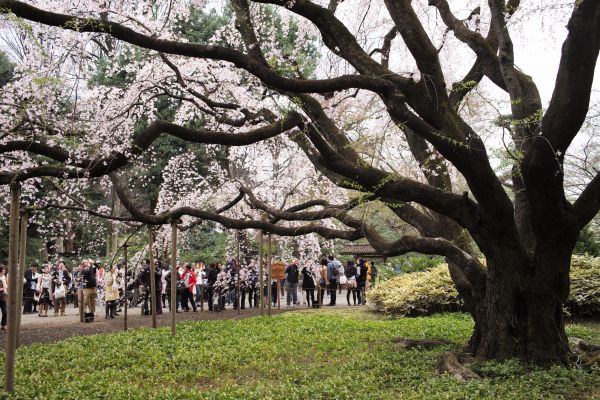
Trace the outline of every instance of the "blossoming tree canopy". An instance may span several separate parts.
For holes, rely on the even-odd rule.
[[[0,174],[0,183],[31,182],[48,177],[65,182],[108,176],[131,220],[160,225],[181,217],[212,220],[232,229],[265,229],[285,236],[316,232],[328,238],[367,239],[377,251],[387,256],[412,251],[446,256],[452,278],[476,323],[469,349],[481,358],[521,357],[540,362],[566,361],[568,350],[561,307],[567,295],[570,257],[579,232],[600,210],[600,175],[592,174],[574,193],[565,194],[565,162],[589,138],[585,123],[592,98],[593,81],[599,44],[596,0],[583,0],[564,7],[545,0],[530,9],[513,0],[466,1],[452,7],[446,0],[412,1],[261,1],[231,0],[210,13],[211,3],[184,1],[65,2],[0,0],[4,29],[19,34],[17,75],[4,88],[0,150],[6,161]],[[547,47],[562,41],[562,49],[553,49],[555,76],[541,87],[519,64],[540,19],[544,19]],[[160,184],[154,204],[144,204],[131,188],[144,184],[140,172],[160,163]],[[372,212],[381,210],[415,228],[401,238],[383,235]],[[166,137],[175,140],[166,152],[151,147]],[[257,209],[270,215],[268,221],[258,221]],[[487,268],[478,259],[479,252],[485,257]]]

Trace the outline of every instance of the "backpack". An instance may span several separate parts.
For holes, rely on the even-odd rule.
[[[332,275],[335,277],[339,276],[339,265],[337,264],[335,264],[331,263],[333,264],[332,271]]]

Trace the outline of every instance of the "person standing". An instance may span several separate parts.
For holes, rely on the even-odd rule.
[[[2,315],[0,323],[0,330],[6,330],[7,320],[7,311],[8,291],[8,287],[4,267],[3,265],[0,265],[0,311]]]
[[[297,293],[297,289],[299,278],[299,272],[297,262],[296,260],[293,260],[291,264],[286,267],[285,272],[286,280],[285,278],[286,285],[287,297],[286,301],[288,308],[293,301],[293,305],[298,305]]]
[[[194,313],[197,311],[195,302],[193,296],[193,290],[196,283],[196,276],[192,268],[191,264],[187,263],[185,267],[182,277],[183,283],[184,281],[185,290],[183,290],[181,301],[182,311],[189,312],[188,299],[191,304]]]
[[[359,259],[359,266],[357,274],[357,294],[359,305],[363,305],[366,304],[366,296],[365,292],[366,288],[366,283],[368,275],[368,267],[364,259]]]
[[[321,265],[320,270],[319,282],[320,292],[319,306],[323,306],[324,302],[325,291],[329,283],[328,282],[328,269],[327,265],[328,263],[328,259],[326,258],[322,258],[320,264]]]
[[[213,263],[209,265],[207,273],[207,285],[206,292],[207,290],[208,310],[210,311],[214,311],[214,286],[216,282],[219,273],[219,269],[217,268],[217,264]]]
[[[314,290],[315,288],[315,281],[312,273],[308,267],[304,265],[301,272],[303,277],[302,285],[302,289],[306,292],[306,296],[308,307],[315,304]]]
[[[341,264],[333,255],[328,256],[329,261],[327,265],[330,296],[330,301],[328,306],[336,306],[336,292],[339,273],[339,268]]]
[[[109,271],[104,274],[104,278],[105,314],[105,319],[114,319],[116,315],[116,304],[119,297],[119,287],[117,279],[117,270],[115,265],[111,265]]]
[[[258,302],[259,296],[258,288],[259,282],[259,275],[255,264],[253,262],[249,267],[248,271],[247,280],[247,285],[249,308],[259,308]]]
[[[371,261],[370,276],[371,283],[370,284],[370,288],[376,287],[375,286],[378,273],[377,269],[375,265],[374,261]]]
[[[52,274],[52,294],[54,298],[54,316],[58,316],[59,310],[61,316],[65,316],[66,301],[67,289],[71,282],[71,278],[69,273],[65,267],[64,262],[60,261],[55,269]]]
[[[357,269],[353,261],[348,261],[347,266],[345,270],[345,275],[347,279],[346,287],[347,289],[347,303],[349,306],[351,305],[350,300],[350,294],[352,293],[353,300],[353,304],[356,306],[357,305],[356,282]]]
[[[34,298],[37,288],[37,267],[38,267],[36,263],[32,263],[29,269],[25,272],[24,276],[25,284],[24,282],[23,301],[23,314],[30,314],[35,312],[34,302]]]
[[[198,307],[204,300],[202,297],[204,292],[204,281],[206,273],[205,272],[205,266],[203,261],[201,261],[196,264],[195,269],[196,278],[195,291],[195,302]]]
[[[166,309],[166,301],[167,295],[169,292],[170,288],[171,287],[167,286],[167,282],[166,277],[169,272],[169,266],[168,264],[164,264],[163,266],[162,264],[161,275],[161,295],[162,307]]]
[[[44,265],[42,269],[42,273],[38,281],[37,293],[39,294],[39,317],[48,317],[47,313],[51,302],[51,297],[50,293],[52,284],[52,277],[49,270],[51,268],[47,265]]]
[[[80,273],[82,281],[82,285],[83,301],[81,306],[84,307],[85,319],[86,322],[92,322],[96,307],[97,293],[97,266],[88,261],[84,261],[81,266]]]

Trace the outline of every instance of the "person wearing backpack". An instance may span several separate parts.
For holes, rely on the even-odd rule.
[[[331,306],[336,306],[336,296],[337,286],[339,274],[339,268],[341,264],[333,255],[328,256],[329,261],[327,265],[328,273],[329,286],[330,296],[330,302],[326,305]]]

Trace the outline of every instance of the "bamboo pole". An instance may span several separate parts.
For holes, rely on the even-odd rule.
[[[10,186],[11,201],[10,204],[9,229],[8,266],[8,330],[5,345],[5,373],[4,388],[6,392],[14,392],[15,368],[15,360],[17,340],[17,315],[21,310],[16,308],[17,304],[17,292],[15,289],[19,281],[18,276],[19,223],[19,215],[21,188],[19,182],[12,182]]]
[[[237,313],[239,316],[240,312],[240,271],[241,267],[240,256],[240,233],[241,232],[237,231],[237,259],[236,272],[237,276],[236,289],[236,303]]]
[[[128,328],[128,246],[127,242],[123,245],[124,259],[124,309],[123,328],[125,332]]]
[[[259,288],[260,312],[261,316],[264,316],[264,273],[263,250],[263,232],[261,229],[259,232]]]
[[[17,328],[16,339],[16,347],[18,348],[20,344],[20,336],[21,320],[22,310],[23,288],[22,280],[24,275],[26,256],[27,233],[28,221],[28,214],[26,210],[21,216],[20,233],[20,239],[19,262],[17,277],[17,284],[16,288],[17,292],[17,296],[15,309],[18,310],[17,315],[16,330]]]
[[[171,331],[172,335],[175,336],[176,334],[176,313],[177,291],[177,226],[176,222],[172,222],[171,227],[172,230],[171,235],[171,246],[172,244],[171,253],[171,272],[170,293],[170,297],[169,304],[171,311],[170,317]]]
[[[153,249],[153,242],[154,240],[151,226],[148,226],[148,239],[150,267],[150,299],[152,319],[152,328],[157,328],[156,311],[156,292],[155,269]]]
[[[272,244],[271,233],[268,236],[268,255],[267,259],[268,277],[268,285],[267,289],[268,301],[268,316],[271,316],[272,300],[272,279],[273,281],[272,274]]]

